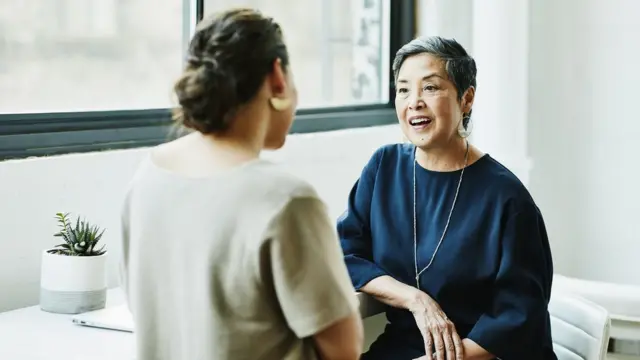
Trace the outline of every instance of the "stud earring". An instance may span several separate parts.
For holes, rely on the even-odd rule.
[[[281,98],[273,97],[269,99],[270,104],[274,110],[278,111],[282,111],[285,110],[291,106],[291,100],[287,98]]]

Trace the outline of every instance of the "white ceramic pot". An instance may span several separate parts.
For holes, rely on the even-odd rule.
[[[106,303],[107,283],[107,253],[97,256],[69,256],[49,253],[44,251],[42,257],[40,297],[40,306],[42,310],[55,313],[75,314],[104,308]]]

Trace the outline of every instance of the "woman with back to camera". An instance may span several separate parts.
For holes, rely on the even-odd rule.
[[[122,283],[134,318],[138,360],[166,360],[249,359],[256,360],[331,359],[358,359],[362,349],[362,330],[357,303],[342,256],[335,228],[323,203],[309,184],[284,172],[274,165],[258,158],[262,148],[277,149],[283,145],[293,119],[297,98],[287,51],[279,25],[254,10],[236,9],[206,18],[198,26],[189,46],[187,67],[174,88],[180,105],[176,113],[178,121],[195,132],[176,140],[154,148],[140,166],[127,194],[122,215],[123,235]]]
[[[454,40],[436,37],[414,39],[398,51],[393,64],[396,92],[395,105],[400,127],[410,143],[384,146],[374,153],[350,193],[347,212],[339,219],[338,229],[348,270],[355,288],[387,304],[387,325],[384,332],[363,356],[364,360],[457,359],[547,360],[556,359],[552,346],[548,307],[553,273],[552,257],[542,215],[531,196],[516,176],[488,154],[484,154],[467,140],[476,85],[476,65],[472,57]]]

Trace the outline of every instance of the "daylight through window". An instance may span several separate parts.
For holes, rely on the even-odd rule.
[[[0,113],[5,114],[148,109],[172,107],[172,85],[181,71],[185,45],[192,27],[186,9],[196,3],[192,0],[63,0],[30,0],[26,1],[4,1],[0,3],[0,54]],[[349,105],[386,103],[388,99],[388,60],[389,2],[381,0],[308,0],[302,1],[280,0],[204,0],[204,15],[233,6],[247,6],[256,8],[273,17],[282,25],[290,52],[293,70],[300,95],[300,108],[319,108]]]

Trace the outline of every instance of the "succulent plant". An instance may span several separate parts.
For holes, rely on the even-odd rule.
[[[64,238],[64,243],[58,244],[52,249],[48,250],[48,253],[72,256],[99,256],[106,252],[104,244],[101,248],[96,247],[104,232],[104,229],[101,230],[98,226],[92,225],[86,221],[79,218],[76,219],[75,226],[73,226],[68,213],[57,213],[56,217],[60,231],[53,236]]]

